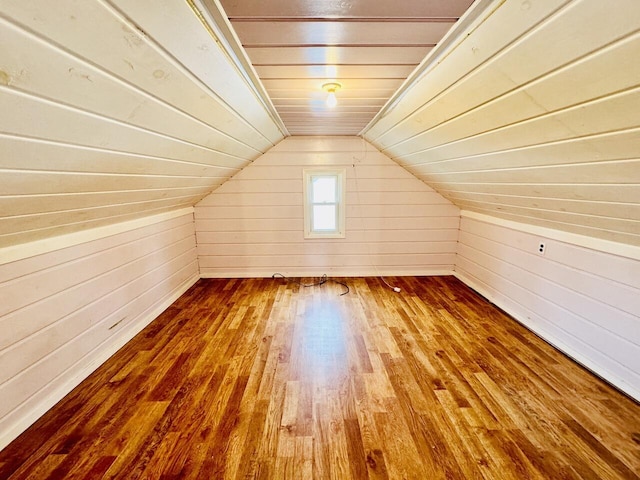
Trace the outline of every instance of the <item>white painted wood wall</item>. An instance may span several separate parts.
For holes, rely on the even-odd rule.
[[[192,208],[113,226],[94,233],[95,239],[77,241],[77,235],[66,236],[67,247],[44,252],[52,242],[22,245],[22,249],[0,249],[0,400],[0,449],[13,439],[165,309],[199,278]],[[58,248],[65,244],[65,239],[57,239]]]
[[[639,0],[620,0],[612,3],[599,0],[515,0],[493,2],[485,19],[476,22],[460,35],[455,46],[438,58],[427,61],[424,74],[364,132],[366,139],[461,208],[524,223],[640,246],[640,16]]]
[[[459,209],[414,176],[426,181],[459,206],[497,217],[640,246],[640,1],[543,0],[495,2],[497,8],[407,92],[365,134],[383,153],[355,137],[283,138],[282,130],[215,37],[208,32],[186,2],[166,0],[58,0],[3,0],[0,18],[0,258],[0,449],[151,320],[198,278],[198,262],[203,276],[338,275],[450,274],[454,273],[556,346],[640,400],[640,269],[638,257],[602,252],[485,217],[465,215],[458,235]],[[303,240],[302,168],[320,164],[347,168],[347,239]],[[196,206],[196,234],[191,211],[175,211],[191,206],[219,185],[223,185]],[[547,238],[544,258],[534,252],[539,238]],[[119,222],[141,217],[127,226]]]
[[[449,274],[453,269],[460,210],[360,138],[353,137],[288,137],[195,206],[199,262],[202,276],[218,277],[235,276],[271,276],[276,271],[288,276],[353,275]],[[345,168],[347,177],[346,214],[346,239],[303,239],[303,167],[328,166]]]
[[[635,257],[619,255],[578,245],[561,232],[539,232],[524,225],[463,211],[455,270],[455,275],[556,347],[633,397],[640,400],[640,255],[637,248]],[[545,244],[544,256],[537,253],[540,242]],[[585,238],[584,244],[592,243],[592,239]]]
[[[218,38],[209,33],[186,2],[171,0],[60,0],[53,3],[46,0],[2,0],[0,10],[0,220],[0,247],[11,245],[191,206],[284,136],[260,97],[231,60]]]

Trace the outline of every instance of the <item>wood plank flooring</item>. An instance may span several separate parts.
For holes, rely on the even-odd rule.
[[[345,278],[350,293],[342,296],[344,286],[331,282],[308,288],[279,279],[201,280],[169,309],[0,454],[0,478],[21,479],[167,479],[182,478],[209,479],[635,479],[640,471],[640,406],[608,386],[549,346],[452,277],[404,277],[390,279],[403,290],[397,295],[375,278]]]

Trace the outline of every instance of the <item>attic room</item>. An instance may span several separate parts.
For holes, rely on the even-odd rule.
[[[0,399],[0,478],[313,478],[317,479],[562,478],[640,479],[640,12],[638,0],[278,0],[3,0],[0,4]]]

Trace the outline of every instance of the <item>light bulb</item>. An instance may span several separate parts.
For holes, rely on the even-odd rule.
[[[328,94],[326,101],[326,105],[331,108],[334,108],[337,104],[337,99],[334,91],[330,91]]]
[[[335,93],[337,90],[341,88],[340,84],[336,82],[328,82],[330,83],[325,83],[322,87],[327,93],[326,103],[327,107],[332,108],[337,105],[337,99]]]

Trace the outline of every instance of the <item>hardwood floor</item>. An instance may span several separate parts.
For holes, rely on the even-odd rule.
[[[176,303],[0,454],[0,479],[124,478],[271,479],[511,479],[633,479],[640,473],[640,406],[563,356],[452,277],[405,277],[392,280],[403,290],[397,295],[375,278],[346,278],[350,292],[342,297],[344,286],[331,282],[306,289],[279,279],[201,280]]]

